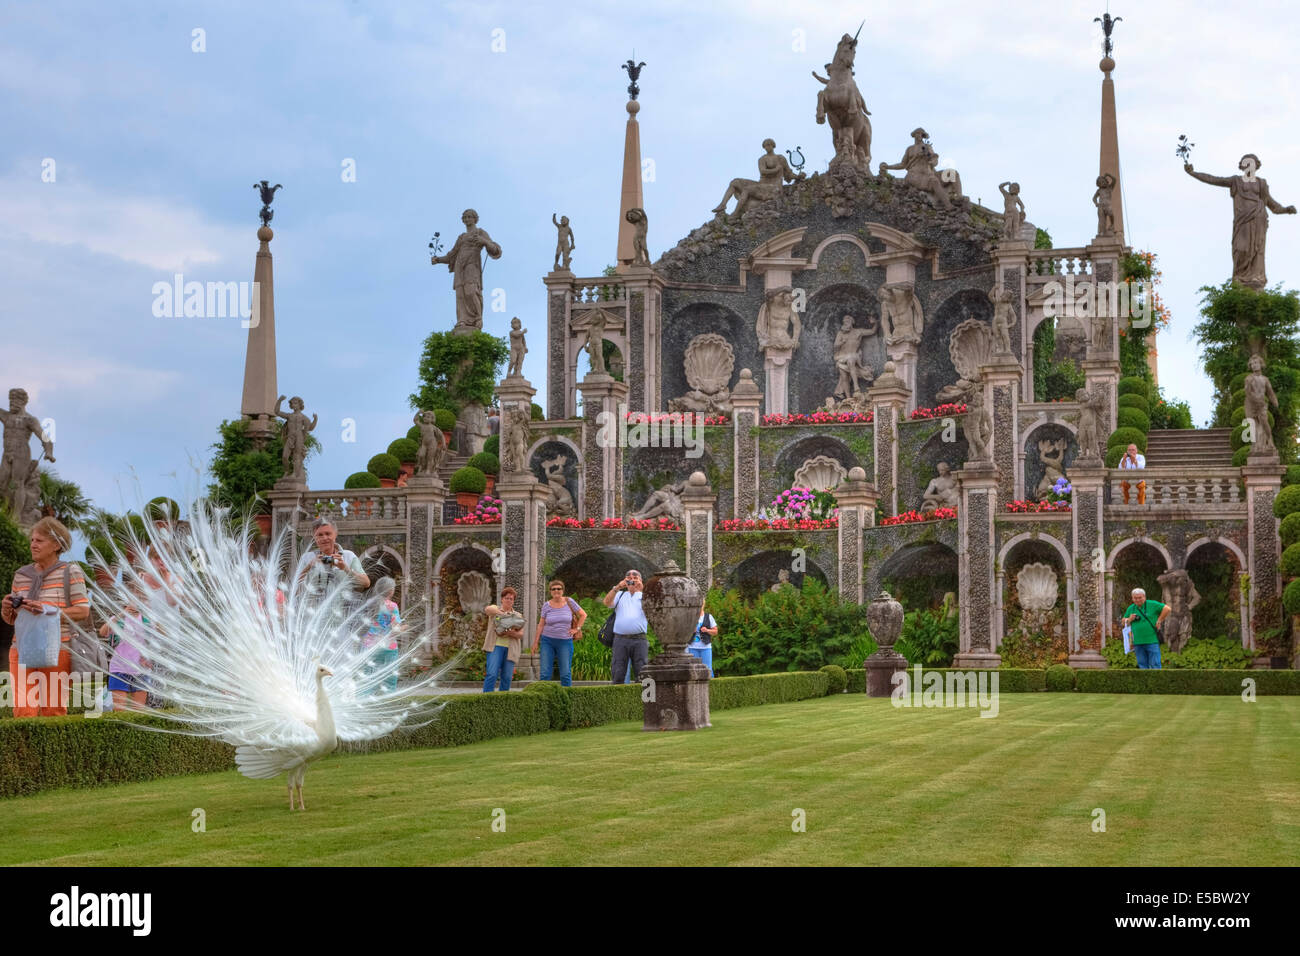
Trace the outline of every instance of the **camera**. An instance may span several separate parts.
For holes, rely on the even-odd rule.
[[[332,555],[321,555],[320,559],[323,565],[328,568],[333,568],[335,565],[335,557]]]
[[[16,594],[10,596],[12,606],[15,611],[21,608],[25,600],[23,596]]]

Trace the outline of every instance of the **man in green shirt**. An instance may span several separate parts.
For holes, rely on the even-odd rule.
[[[1161,669],[1159,638],[1156,628],[1170,615],[1170,608],[1162,603],[1147,599],[1143,588],[1135,588],[1131,594],[1133,603],[1128,606],[1120,623],[1131,627],[1133,649],[1137,658],[1138,667],[1142,669]]]

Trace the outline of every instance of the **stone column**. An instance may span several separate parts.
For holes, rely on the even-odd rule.
[[[890,516],[898,514],[897,487],[897,424],[899,416],[905,413],[911,394],[896,373],[896,366],[892,360],[886,362],[884,370],[868,393],[873,411],[874,469],[874,483],[885,512]]]
[[[545,505],[549,495],[534,475],[527,460],[516,462],[503,453],[502,470],[493,492],[502,502],[501,549],[500,560],[504,562],[497,575],[501,587],[508,585],[516,589],[516,606],[526,609],[525,643],[530,643],[535,620],[528,617],[540,605],[545,587],[540,581],[543,552],[538,550],[539,535],[544,549]],[[527,379],[521,376],[505,378],[496,388],[502,406],[501,451],[506,453],[510,425],[516,416],[528,415],[535,390]],[[529,679],[533,671],[527,656],[522,656],[515,672],[522,679]],[[539,531],[538,522],[544,527]]]
[[[627,410],[628,386],[604,374],[589,374],[580,385],[583,395],[583,431],[584,505],[586,517],[602,519],[620,516],[623,510],[622,491],[622,441],[626,433],[623,417]]]
[[[991,447],[994,463],[998,471],[998,500],[994,507],[1015,499],[1017,470],[1020,462],[1019,447],[1018,408],[1023,368],[1013,356],[995,356],[992,364],[981,367],[981,373],[985,388],[985,400],[991,410],[994,426]]]
[[[959,591],[962,597],[960,603],[960,649],[952,665],[959,668],[997,668],[1001,661],[1000,656],[994,649],[1000,641],[994,638],[995,614],[995,568],[994,523],[999,480],[996,468],[990,462],[970,462],[956,474],[961,497],[958,513]]]
[[[571,376],[569,360],[570,320],[573,274],[566,270],[550,272],[543,280],[547,289],[547,413],[549,418],[571,418],[576,416],[576,383]]]
[[[442,524],[446,488],[442,481],[434,475],[416,475],[407,481],[407,585],[406,596],[408,604],[418,595],[421,602],[417,624],[430,639],[428,649],[432,652],[438,624],[436,614],[431,549],[433,528]]]
[[[838,546],[838,588],[843,598],[860,604],[865,603],[864,529],[874,526],[877,495],[875,487],[867,482],[864,469],[856,466],[849,471],[848,476],[835,490],[839,511]]]
[[[1076,460],[1070,470],[1070,479],[1073,487],[1072,504],[1072,526],[1077,617],[1076,638],[1069,657],[1069,665],[1076,668],[1106,668],[1106,663],[1100,652],[1105,626],[1105,605],[1104,516],[1104,487],[1107,473],[1102,460],[1095,458]]]
[[[663,280],[648,266],[629,266],[620,270],[624,275],[623,287],[627,297],[625,376],[628,392],[625,401],[632,411],[653,411],[659,406],[660,378],[658,348],[659,310],[662,297]]]
[[[893,362],[896,368],[896,374],[907,390],[908,394],[904,407],[900,411],[900,418],[910,415],[916,406],[915,399],[917,363],[917,345],[911,342],[902,342],[886,347],[889,360]]]
[[[1029,257],[1033,246],[1029,241],[999,239],[992,252],[995,268],[995,284],[999,284],[1010,293],[1015,324],[1009,328],[1011,346],[1016,359],[1022,361],[1026,359],[1030,339],[1026,331],[1027,325],[1025,319],[1027,315],[1025,278],[1029,265]]]
[[[300,554],[297,530],[297,520],[301,511],[303,491],[276,487],[269,492],[272,519],[271,542],[277,541],[282,527],[290,527],[286,551],[289,564],[283,573],[290,574],[296,566]]]
[[[1113,237],[1095,239],[1086,249],[1092,261],[1096,311],[1099,316],[1104,308],[1110,339],[1105,348],[1093,347],[1091,320],[1083,323],[1088,339],[1086,359],[1080,364],[1085,374],[1085,388],[1104,399],[1102,420],[1107,436],[1117,428],[1117,386],[1121,375],[1118,349],[1120,324],[1128,321],[1127,317],[1113,314],[1120,309],[1112,309],[1111,291],[1119,280],[1119,258],[1123,253],[1122,242]],[[1113,202],[1118,203],[1119,190],[1115,189]],[[1118,307],[1118,294],[1114,303]]]
[[[712,534],[715,517],[716,496],[702,471],[692,473],[681,496],[684,513],[686,537],[686,574],[696,582],[702,594],[707,593],[712,584],[713,549]]]
[[[759,410],[762,394],[754,382],[751,369],[741,369],[739,382],[732,391],[733,449],[734,472],[733,517],[737,519],[748,517],[759,509]]]
[[[766,348],[764,352],[765,385],[764,392],[766,401],[765,410],[768,415],[788,414],[789,410],[788,396],[790,363],[793,353],[793,349]]]
[[[1278,520],[1273,513],[1273,503],[1280,489],[1285,468],[1278,464],[1278,456],[1275,452],[1269,456],[1250,457],[1242,470],[1246,493],[1248,542],[1247,558],[1250,581],[1248,613],[1250,626],[1247,649],[1256,650],[1256,628],[1267,628],[1282,623],[1281,592],[1279,565],[1281,553]]]

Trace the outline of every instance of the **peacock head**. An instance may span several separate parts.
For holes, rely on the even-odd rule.
[[[334,673],[322,664],[318,664],[316,671],[316,675],[318,679],[322,679],[325,677],[332,677]]]

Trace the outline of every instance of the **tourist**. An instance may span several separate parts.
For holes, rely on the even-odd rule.
[[[568,687],[572,685],[571,666],[574,649],[574,640],[582,638],[582,628],[588,614],[571,598],[566,597],[563,581],[554,580],[549,583],[549,600],[542,605],[538,628],[540,655],[539,680],[551,680],[554,664],[558,661],[561,686]]]
[[[313,524],[313,537],[316,548],[303,554],[298,563],[297,574],[300,579],[306,578],[309,589],[314,597],[323,597],[338,574],[346,575],[357,590],[369,589],[370,581],[357,554],[337,546],[337,529],[328,518],[320,517]]]
[[[142,656],[140,630],[150,624],[134,603],[126,603],[124,607],[124,614],[105,623],[100,630],[101,636],[109,638],[112,649],[112,657],[109,667],[108,688],[112,696],[113,710],[134,709],[144,709],[148,704],[148,686],[142,671],[150,665]],[[139,584],[132,584],[132,590],[138,589]]]
[[[7,624],[15,624],[19,614],[42,615],[57,615],[60,645],[55,667],[25,668],[20,665],[19,642],[17,634],[8,653],[14,698],[13,717],[64,716],[67,711],[66,691],[70,683],[72,623],[87,619],[90,615],[90,606],[83,572],[77,564],[60,561],[58,556],[71,546],[71,535],[67,528],[55,518],[43,517],[32,526],[29,539],[33,562],[15,571],[10,591],[0,602],[0,615]],[[28,682],[35,675],[35,701],[28,694]]]
[[[642,606],[644,585],[639,571],[631,569],[626,572],[625,578],[607,592],[602,601],[608,607],[612,607],[615,618],[611,668],[611,683],[622,684],[628,682],[628,666],[637,680],[648,659],[647,622]]]
[[[487,652],[485,677],[483,689],[485,693],[497,690],[505,691],[509,691],[512,677],[521,652],[525,621],[523,615],[513,609],[517,591],[511,586],[502,590],[500,606],[488,605],[484,611],[487,621],[483,650]]]
[[[702,598],[700,608],[700,614],[692,643],[687,646],[687,652],[700,659],[709,669],[711,677],[715,676],[712,665],[712,642],[719,630],[715,619],[704,610],[704,602]]]
[[[1162,603],[1147,599],[1143,588],[1135,588],[1131,593],[1132,602],[1126,610],[1121,623],[1129,627],[1132,635],[1131,639],[1139,669],[1161,669],[1158,628],[1170,613],[1170,608]]]
[[[1119,465],[1120,469],[1144,469],[1146,464],[1145,457],[1138,450],[1136,444],[1129,444],[1124,455],[1121,459]],[[1139,480],[1137,484],[1137,502],[1140,506],[1145,504],[1147,486],[1145,480]],[[1121,485],[1125,505],[1130,503],[1130,483],[1122,480]]]
[[[396,691],[398,678],[394,664],[398,657],[398,645],[394,629],[401,625],[399,606],[391,599],[395,589],[395,581],[390,577],[383,577],[376,583],[374,599],[377,604],[375,616],[362,639],[362,645],[368,652],[366,676],[383,673],[382,681],[366,682],[365,689],[367,693],[373,693],[381,687],[385,692],[392,693]]]

